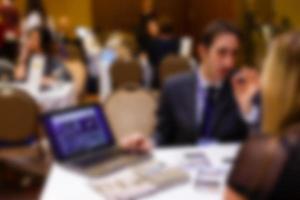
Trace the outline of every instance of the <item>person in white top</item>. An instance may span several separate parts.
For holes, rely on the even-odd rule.
[[[32,59],[37,57],[41,58],[42,57],[44,58],[43,65],[41,84],[44,86],[49,86],[59,80],[70,80],[70,76],[65,69],[61,61],[56,54],[54,50],[55,43],[49,30],[45,28],[36,28],[32,30],[27,34],[26,40],[21,50],[20,56],[18,62],[14,75],[16,80],[27,80],[29,75],[28,73],[29,69],[35,66],[30,65],[36,62],[32,62]]]

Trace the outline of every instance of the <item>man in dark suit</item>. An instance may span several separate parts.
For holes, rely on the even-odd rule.
[[[237,28],[226,22],[218,21],[208,26],[199,40],[198,50],[201,60],[201,64],[198,69],[194,72],[176,76],[166,82],[161,95],[160,105],[158,113],[158,125],[154,140],[155,144],[160,145],[187,145],[218,141],[224,142],[231,141],[239,141],[245,139],[249,131],[249,126],[256,122],[258,115],[258,110],[252,105],[252,100],[258,89],[258,78],[253,70],[247,69],[242,69],[238,73],[234,73],[235,68],[240,45],[240,34]],[[151,142],[145,139],[141,136],[135,136],[124,141],[122,145],[126,148],[147,150],[151,146]]]
[[[202,82],[195,72],[177,76],[167,81],[161,99],[158,117],[158,126],[156,136],[156,143],[160,145],[173,145],[194,144],[198,142],[211,140],[228,141],[236,141],[244,139],[247,133],[247,125],[240,115],[239,109],[235,101],[230,84],[226,81],[216,88],[212,86],[201,84],[197,82]],[[210,101],[212,102],[211,108],[209,108]]]

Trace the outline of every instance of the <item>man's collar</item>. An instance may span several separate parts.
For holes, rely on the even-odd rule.
[[[204,89],[211,87],[215,87],[216,89],[220,89],[222,87],[223,83],[223,81],[220,81],[216,83],[212,83],[211,81],[207,80],[207,79],[202,72],[201,68],[199,67],[200,69],[196,71],[197,77],[198,86],[202,87],[200,88],[206,88]]]

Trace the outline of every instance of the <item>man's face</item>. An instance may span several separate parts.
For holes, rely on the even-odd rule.
[[[205,70],[209,77],[216,81],[223,81],[228,75],[236,65],[237,58],[240,44],[239,40],[237,36],[231,33],[222,33],[215,37],[215,38],[210,46],[208,47],[200,45],[200,55],[203,63],[206,68]]]

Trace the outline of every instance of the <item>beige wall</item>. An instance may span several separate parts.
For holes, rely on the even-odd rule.
[[[91,26],[93,25],[92,18],[92,11],[91,0],[43,0],[47,13],[55,19],[59,18],[60,16],[65,15],[69,16],[74,24],[75,25],[82,25]],[[25,5],[26,0],[16,0],[17,4],[20,9],[20,10],[24,11]]]
[[[289,17],[291,21],[291,22],[295,27],[300,28],[300,1],[298,0],[275,0],[275,10],[277,15],[281,18],[285,16]]]
[[[91,26],[92,24],[92,17],[91,0],[44,0],[48,13],[50,13],[53,17],[57,19],[60,16],[65,15],[70,16],[70,17],[75,25],[84,25]]]
[[[67,15],[71,17],[75,25],[83,25],[92,26],[93,24],[92,4],[92,0],[44,0],[45,6],[48,12],[56,19],[62,15]],[[288,16],[291,20],[294,25],[300,28],[300,10],[299,12],[300,4],[300,0],[273,0],[275,4],[274,8],[280,19],[284,16]],[[16,0],[18,7],[22,10],[24,10],[25,2],[27,0]],[[108,0],[95,0],[98,1],[110,1]],[[261,1],[266,1],[264,0],[258,0]]]

